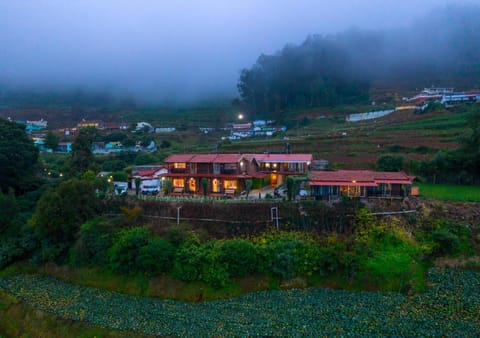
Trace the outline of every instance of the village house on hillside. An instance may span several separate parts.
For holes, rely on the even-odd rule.
[[[308,181],[312,191],[312,195],[315,199],[324,200],[332,200],[337,199],[342,196],[353,197],[404,197],[411,194],[411,187],[414,177],[408,175],[403,172],[378,172],[366,170],[341,170],[337,171],[310,171]]]
[[[207,186],[207,193],[233,195],[238,192],[246,189],[246,179],[269,179],[271,185],[276,186],[284,181],[288,175],[305,175],[312,160],[312,154],[174,154],[163,160],[168,166],[168,176],[172,181],[173,193],[188,193],[193,194],[203,192],[202,180],[206,180]]]
[[[77,127],[78,129],[85,128],[89,128],[104,129],[104,122],[103,122],[99,120],[90,120],[81,119],[83,120],[77,123]]]
[[[168,172],[168,167],[161,165],[146,165],[144,166],[136,166],[132,168],[131,174],[128,180],[128,187],[131,189],[136,189],[136,184],[137,178],[140,182],[139,190],[144,194],[151,193],[155,191],[158,193],[163,187],[164,179]]]

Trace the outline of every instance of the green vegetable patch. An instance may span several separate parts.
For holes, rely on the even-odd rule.
[[[410,336],[476,336],[480,330],[478,316],[480,309],[480,273],[464,271],[432,269],[428,274],[429,285],[425,293],[410,297],[394,292],[374,292],[338,290],[314,288],[299,290],[257,292],[244,296],[225,300],[200,303],[192,303],[131,296],[74,285],[48,277],[35,275],[19,275],[0,278],[0,288],[36,308],[67,319],[86,322],[114,329],[129,330],[163,336],[296,336],[301,335],[314,336],[351,335]]]

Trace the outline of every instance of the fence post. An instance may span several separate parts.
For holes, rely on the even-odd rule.
[[[177,206],[177,225],[179,224],[180,220],[180,210],[182,207],[183,206],[179,206],[178,208]]]
[[[272,223],[275,219],[276,224],[276,228],[278,232],[279,230],[279,222],[278,211],[278,207],[272,207],[271,210],[271,219]]]

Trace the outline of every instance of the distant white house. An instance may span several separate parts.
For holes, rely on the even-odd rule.
[[[162,127],[160,128],[155,128],[155,133],[170,133],[176,131],[176,128],[174,127]]]
[[[454,90],[454,88],[452,87],[431,87],[429,88],[424,88],[424,89],[421,93],[421,94],[430,95],[444,95],[453,94]]]
[[[265,126],[267,125],[267,121],[265,120],[257,120],[253,121],[253,123],[254,127],[258,127]]]
[[[146,122],[138,122],[135,128],[134,132],[146,131],[149,133],[153,133],[154,129],[152,125],[150,123]]]
[[[351,114],[346,117],[346,121],[349,122],[354,122],[373,119],[382,117],[390,114],[394,112],[395,110],[396,109],[391,109],[389,110],[375,111],[363,113],[353,114]]]

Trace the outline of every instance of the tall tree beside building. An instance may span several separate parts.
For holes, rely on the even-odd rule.
[[[38,181],[36,178],[38,155],[38,149],[28,137],[25,131],[25,126],[0,118],[0,187],[3,193],[7,193],[12,187],[16,194],[21,194],[26,191],[33,190],[38,186]]]
[[[72,150],[71,155],[69,162],[69,174],[72,176],[76,176],[82,174],[86,171],[90,169],[95,171],[96,167],[95,158],[93,154],[91,149],[93,141],[94,135],[87,129],[82,129],[79,134],[76,138],[72,146]]]
[[[61,183],[58,187],[52,188],[45,192],[38,201],[35,212],[32,218],[32,225],[37,228],[41,236],[45,238],[50,244],[61,248],[58,253],[60,254],[64,253],[75,239],[78,234],[81,225],[88,220],[96,215],[98,210],[98,201],[96,196],[93,182],[89,180],[83,180],[73,179]]]
[[[59,141],[59,136],[51,132],[48,132],[45,138],[44,145],[45,143],[45,147],[54,151],[57,149]]]

